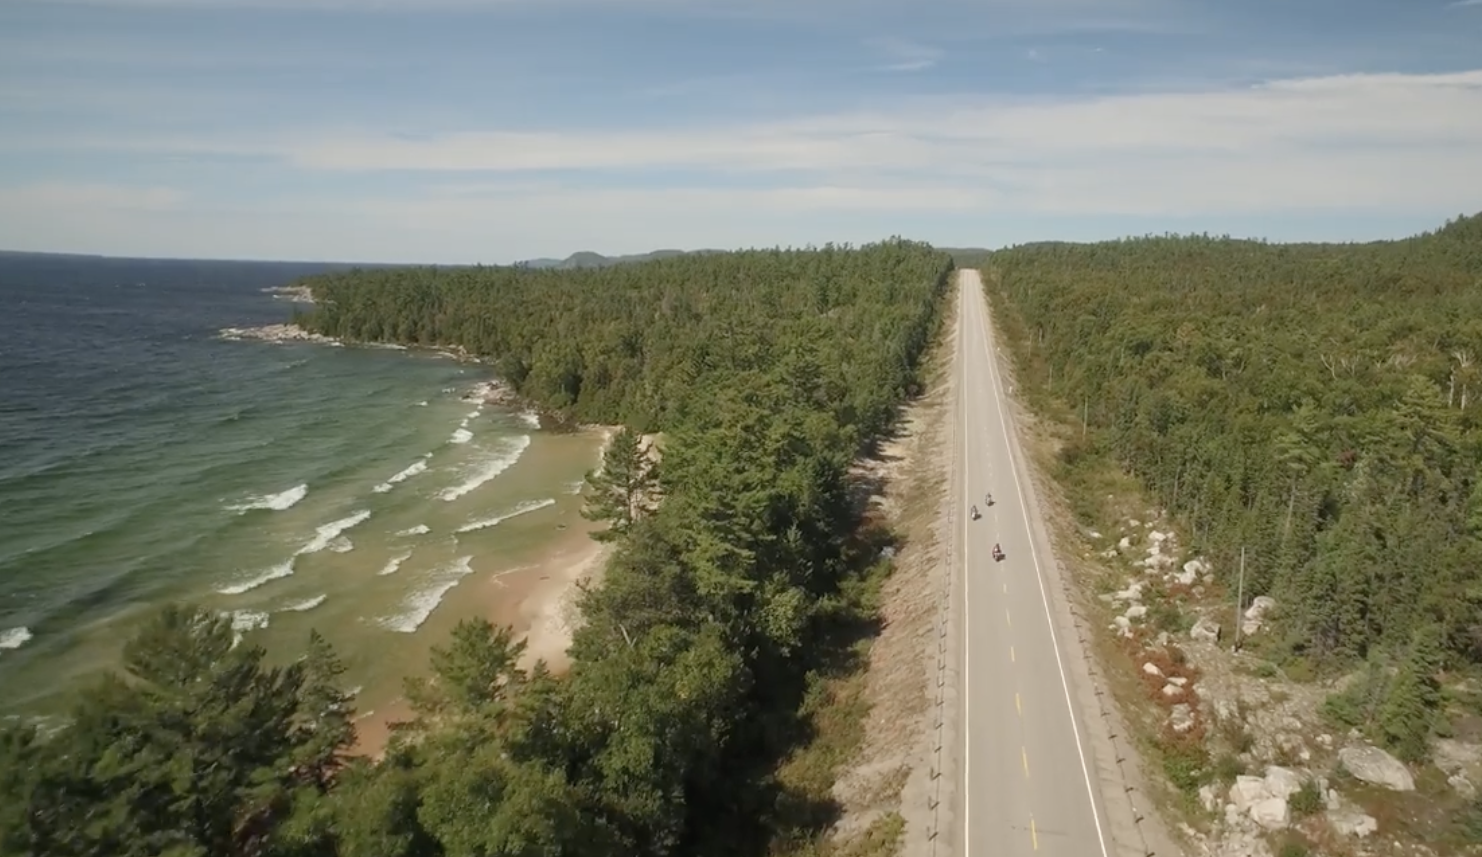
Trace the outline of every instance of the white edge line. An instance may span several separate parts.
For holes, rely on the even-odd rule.
[[[1027,504],[1019,476],[1014,443],[1011,438],[1005,417],[1001,381],[992,347],[991,327],[986,318],[986,292],[981,288],[979,298],[984,302],[985,310],[983,321],[985,353],[988,359],[996,398],[999,402],[999,419],[1009,453],[1009,459],[1026,529],[1030,537],[1029,544],[1049,630],[1078,754],[1097,832],[1101,853],[1105,857],[1109,856],[1100,818],[1095,794],[1076,718],[1076,714],[1064,667],[1042,571],[1035,546],[1034,531],[1027,510]]]
[[[970,806],[971,730],[970,702],[971,698],[970,636],[967,617],[970,607],[970,574],[968,562],[968,552],[971,539],[968,530],[970,518],[963,515],[962,538],[962,564],[963,593],[961,634],[964,658],[963,665],[963,706],[964,766],[962,804],[964,808],[962,857],[969,857],[971,845],[970,823],[971,813],[967,810]],[[959,474],[965,505],[968,500],[970,488],[966,474],[967,446],[967,354],[965,314],[966,307],[962,305],[966,290],[960,274],[958,278],[959,302],[958,347],[959,355],[958,404],[960,424],[958,443],[962,466]]]

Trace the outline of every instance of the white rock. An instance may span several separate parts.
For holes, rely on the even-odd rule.
[[[1098,531],[1093,529],[1094,530],[1090,530],[1088,534],[1090,538],[1094,539],[1098,539],[1102,538],[1102,534]]]
[[[1157,665],[1150,662],[1145,662],[1142,669],[1145,674],[1153,676],[1162,676],[1163,672]]]
[[[1213,812],[1218,804],[1217,794],[1213,785],[1206,784],[1200,787],[1198,791],[1199,800],[1206,811]]]
[[[1186,703],[1178,703],[1171,708],[1169,720],[1170,724],[1176,733],[1185,733],[1191,730],[1197,723],[1191,706]]]
[[[1165,696],[1170,698],[1179,696],[1183,693],[1183,689],[1178,685],[1169,683],[1162,688],[1162,692]]]
[[[1477,789],[1464,774],[1459,773],[1448,777],[1447,783],[1461,796],[1469,800],[1475,798],[1477,794]]]
[[[1397,791],[1413,791],[1415,787],[1413,776],[1403,763],[1385,751],[1369,745],[1343,747],[1339,752],[1339,760],[1347,770],[1360,780]]]
[[[1267,789],[1272,796],[1288,799],[1302,787],[1302,780],[1298,773],[1288,768],[1271,764],[1266,769],[1264,781]]]
[[[1132,527],[1136,527],[1141,526],[1141,522],[1136,519],[1128,519],[1128,525]]]
[[[1125,616],[1118,616],[1114,617],[1114,624],[1113,629],[1125,632],[1130,632],[1131,626],[1130,620]]]
[[[1122,551],[1130,550],[1131,544],[1130,537],[1122,537],[1117,544],[1117,548]]]
[[[1193,585],[1198,576],[1196,572],[1189,571],[1186,563],[1184,570],[1174,575],[1174,580],[1181,585],[1189,586]]]
[[[1325,808],[1330,811],[1342,808],[1342,800],[1340,794],[1334,789],[1328,788],[1324,790],[1324,798]]]
[[[1285,798],[1277,797],[1272,797],[1259,801],[1251,806],[1249,813],[1252,820],[1266,830],[1279,830],[1288,827],[1290,823],[1290,812],[1288,804]]]
[[[1100,554],[1101,557],[1109,559],[1114,558],[1118,556],[1118,551],[1114,548],[1103,550]]]
[[[1250,606],[1245,610],[1244,614],[1245,618],[1258,621],[1262,620],[1273,609],[1278,605],[1275,599],[1269,596],[1262,595],[1253,599]]]
[[[1319,734],[1315,739],[1318,744],[1325,749],[1331,749],[1333,742],[1332,736],[1324,733],[1325,734]]]
[[[1170,537],[1166,534],[1155,530],[1148,534],[1149,539],[1153,542],[1159,544]]]
[[[1376,819],[1357,810],[1348,809],[1327,812],[1328,819],[1335,832],[1341,835],[1352,836],[1361,838],[1377,832],[1378,827]]]
[[[1189,632],[1191,639],[1213,643],[1217,643],[1220,635],[1220,627],[1219,623],[1207,617],[1201,617],[1194,625]]]
[[[1168,677],[1167,682],[1181,688],[1186,686],[1188,682],[1187,677],[1178,676]]]
[[[1229,801],[1242,813],[1246,811],[1254,804],[1271,796],[1264,778],[1245,775],[1239,775],[1229,789],[1228,796]]]
[[[1144,617],[1149,610],[1144,604],[1135,604],[1126,610],[1125,614],[1128,619],[1140,619]]]

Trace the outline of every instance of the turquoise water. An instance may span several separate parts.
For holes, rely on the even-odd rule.
[[[287,320],[290,306],[261,290],[289,278],[277,268],[251,272],[249,263],[139,263],[133,268],[86,259],[18,271],[0,257],[0,297],[11,309],[0,323],[0,663],[0,711],[45,711],[58,705],[63,691],[115,661],[129,629],[152,606],[171,599],[193,600],[232,616],[241,633],[279,658],[291,658],[314,626],[344,655],[365,707],[387,700],[455,619],[487,612],[490,587],[478,583],[534,564],[578,517],[575,488],[598,454],[593,436],[542,433],[534,416],[461,400],[488,372],[438,355],[389,349],[224,341],[217,330]]]

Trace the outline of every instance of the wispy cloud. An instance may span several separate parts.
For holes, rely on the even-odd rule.
[[[1453,0],[1455,1],[1447,5],[1451,7],[1467,7],[1482,6],[1482,0]]]
[[[883,54],[887,59],[885,70],[904,72],[924,70],[933,66],[942,58],[944,52],[940,49],[929,45],[898,38],[887,37],[867,40],[865,45]]]

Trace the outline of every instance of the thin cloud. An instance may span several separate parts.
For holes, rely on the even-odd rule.
[[[943,58],[944,52],[936,47],[909,40],[888,37],[866,40],[866,46],[883,54],[888,62],[881,68],[885,70],[903,72],[918,71],[933,67]]]
[[[1482,0],[1454,0],[1456,1],[1447,5],[1453,8],[1482,6]]]

